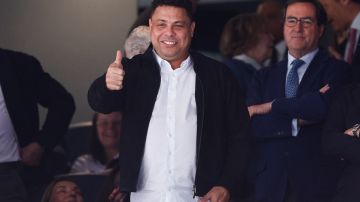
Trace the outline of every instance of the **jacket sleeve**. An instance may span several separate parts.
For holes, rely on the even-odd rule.
[[[124,88],[118,91],[111,91],[107,89],[105,81],[105,74],[95,80],[91,85],[88,91],[88,102],[91,108],[95,111],[103,113],[109,113],[113,111],[120,111],[122,107],[124,91],[125,91]]]
[[[35,140],[46,149],[52,149],[60,140],[67,130],[70,123],[75,110],[75,104],[72,95],[58,82],[54,79],[48,74],[44,72],[39,62],[33,57],[28,57],[28,59],[24,60],[24,67],[26,67],[26,77],[32,80],[28,82],[33,82],[31,90],[35,96],[36,102],[47,109],[45,121],[37,136],[36,135]]]
[[[298,118],[313,122],[317,122],[323,120],[326,114],[327,110],[327,104],[323,98],[322,94],[318,92],[310,92],[305,94],[299,98],[298,97],[292,98],[278,98],[273,101],[272,106],[272,111],[277,114],[283,116],[290,118]]]
[[[308,92],[299,97],[291,98],[276,98],[272,104],[272,111],[277,114],[283,116],[290,118],[298,118],[312,122],[318,122],[324,120],[327,113],[332,96],[332,93],[339,87],[347,83],[349,79],[349,69],[348,65],[340,63],[336,63],[334,67],[321,74],[327,74],[323,76],[323,85],[329,84],[330,88],[326,93],[320,93],[319,90],[321,89],[316,89],[312,92]]]
[[[349,110],[353,110],[358,103],[354,103],[354,101],[348,98],[350,97],[344,93],[340,93],[336,98],[332,104],[324,127],[323,134],[323,149],[325,153],[333,155],[337,157],[342,158],[353,163],[360,164],[360,140],[354,137],[348,136],[343,132],[352,126],[347,126],[346,121],[351,121],[349,116]]]
[[[228,136],[227,141],[227,155],[224,167],[220,181],[220,185],[226,187],[230,192],[232,196],[236,196],[243,195],[249,187],[248,187],[246,179],[247,171],[249,163],[249,158],[251,155],[251,150],[253,142],[250,129],[250,120],[244,97],[237,85],[235,78],[230,75],[225,90],[226,94],[225,95],[226,102],[225,103],[225,115],[226,131]]]

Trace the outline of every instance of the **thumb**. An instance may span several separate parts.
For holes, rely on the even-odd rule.
[[[120,50],[117,50],[116,55],[115,63],[117,64],[121,64],[122,56],[122,54]]]

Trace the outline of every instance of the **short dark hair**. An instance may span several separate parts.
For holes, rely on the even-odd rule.
[[[308,3],[312,4],[315,8],[316,12],[317,24],[319,25],[323,25],[325,26],[327,22],[327,16],[325,11],[323,7],[319,1],[317,0],[290,0],[286,2],[284,11],[284,21],[286,16],[287,10],[287,8],[291,5],[297,3]]]
[[[172,6],[181,8],[185,9],[187,14],[191,21],[193,21],[193,9],[192,4],[190,0],[153,0],[153,1],[151,5],[151,15],[149,16],[152,16],[157,7],[162,6]]]

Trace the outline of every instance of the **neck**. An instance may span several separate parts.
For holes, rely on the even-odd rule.
[[[264,61],[260,56],[259,57],[257,53],[256,55],[257,51],[255,50],[248,50],[250,51],[245,51],[244,53],[251,58],[255,60],[258,64],[262,64]]]
[[[118,151],[117,147],[112,147],[110,148],[106,148],[105,151],[106,159],[106,163],[110,162],[118,152]]]

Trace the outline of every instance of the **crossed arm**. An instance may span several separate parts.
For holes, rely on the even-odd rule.
[[[272,102],[268,102],[256,105],[252,105],[248,107],[248,109],[250,117],[252,117],[256,115],[262,115],[267,114],[271,112],[273,108],[273,102],[275,101],[270,101]],[[329,89],[330,91],[330,86],[327,84],[320,89],[319,88],[319,92],[322,94],[326,93]],[[309,124],[311,122],[301,119],[299,119],[299,124],[301,125],[305,124]]]

